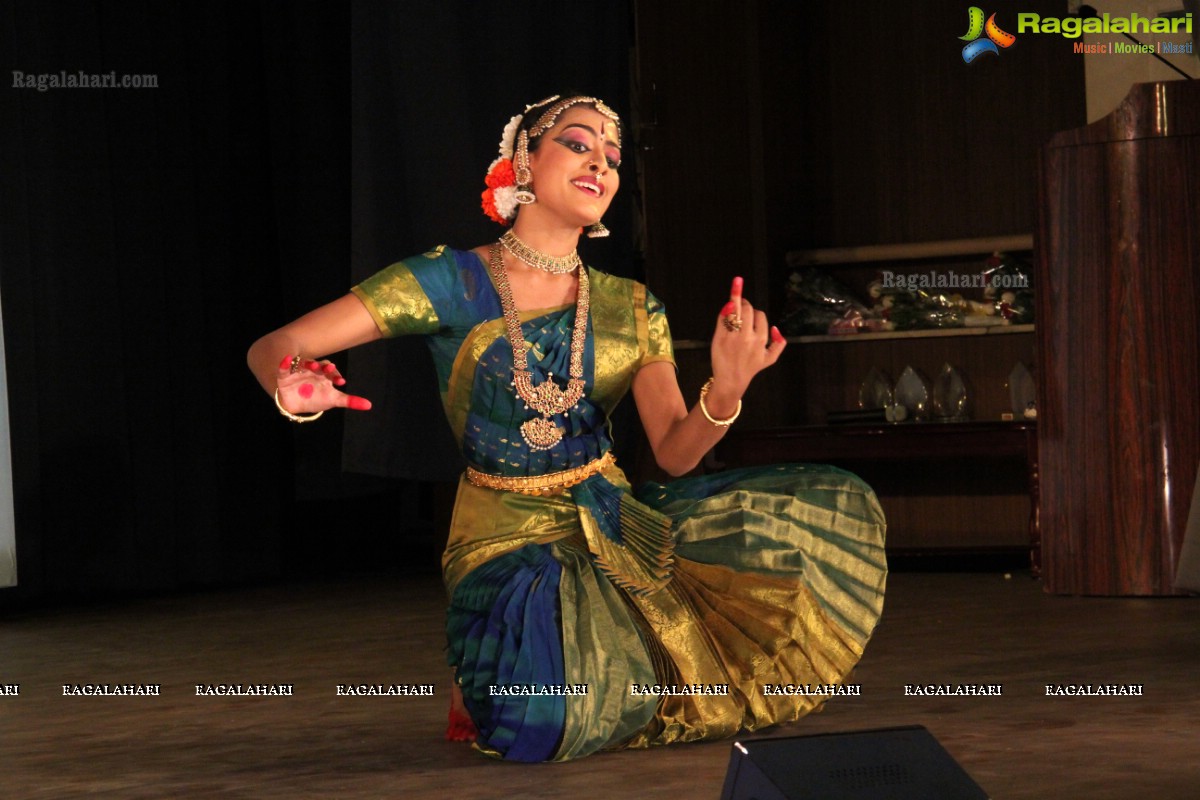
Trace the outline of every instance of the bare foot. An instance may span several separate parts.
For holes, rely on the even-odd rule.
[[[459,741],[474,742],[477,737],[477,730],[466,709],[462,693],[457,681],[452,678],[451,683],[452,691],[446,735],[447,741]]]

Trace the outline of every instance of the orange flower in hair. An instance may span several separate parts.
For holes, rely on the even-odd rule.
[[[507,186],[511,186],[515,184],[515,174],[511,159],[503,158],[498,160],[486,176],[485,181],[487,186],[494,189]]]

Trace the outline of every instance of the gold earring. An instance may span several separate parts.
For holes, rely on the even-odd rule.
[[[522,130],[518,137],[515,153],[514,173],[517,186],[515,196],[519,204],[527,205],[536,202],[536,197],[531,189],[532,175],[529,165],[528,138],[527,132]]]
[[[600,220],[588,226],[586,234],[588,238],[602,238],[607,237],[611,234],[609,230]]]

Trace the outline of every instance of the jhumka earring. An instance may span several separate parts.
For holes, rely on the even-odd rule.
[[[528,136],[527,132],[523,130],[519,134],[514,156],[514,171],[516,183],[516,191],[515,196],[518,203],[527,205],[536,202],[536,197],[531,189],[532,175],[529,165]]]
[[[602,238],[607,237],[611,234],[608,228],[600,221],[598,221],[587,227],[586,234],[588,238]]]

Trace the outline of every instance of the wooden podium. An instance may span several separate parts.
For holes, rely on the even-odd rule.
[[[1200,80],[1135,85],[1118,109],[1097,123],[1055,135],[1044,149],[1040,163],[1036,290],[1037,303],[1040,505],[1045,589],[1051,593],[1097,595],[1159,595],[1175,593],[1172,585],[1200,459]]]

